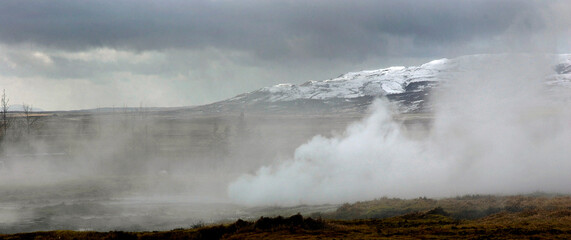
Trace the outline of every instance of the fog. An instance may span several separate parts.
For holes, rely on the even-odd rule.
[[[466,194],[520,194],[538,191],[564,193],[571,193],[569,172],[571,168],[571,150],[568,146],[571,142],[571,111],[568,107],[568,89],[556,93],[543,84],[544,79],[553,73],[553,57],[542,55],[505,54],[481,61],[459,61],[453,78],[444,82],[441,89],[433,93],[434,116],[432,126],[424,136],[412,137],[415,128],[406,129],[393,117],[395,113],[388,102],[381,99],[371,107],[369,116],[349,126],[343,133],[332,137],[316,136],[296,149],[294,157],[287,161],[259,168],[255,174],[245,174],[229,185],[228,193],[231,198],[240,203],[250,205],[287,205],[352,202],[383,197],[413,198],[418,197],[450,197]],[[567,97],[556,97],[557,93]]]
[[[182,227],[187,228],[195,224],[254,217],[253,210],[237,204],[227,197],[226,190],[229,182],[246,173],[253,173],[260,166],[272,164],[291,157],[294,149],[315,134],[328,134],[333,130],[342,130],[347,122],[353,121],[354,116],[342,116],[324,124],[330,118],[315,116],[289,116],[232,112],[221,114],[202,114],[183,109],[117,108],[88,111],[45,113],[31,113],[34,123],[27,132],[24,113],[9,113],[10,125],[2,136],[0,162],[0,231],[6,233],[61,229],[110,231],[115,230],[141,231],[146,230],[168,230]]]
[[[451,197],[467,194],[522,194],[538,191],[562,193],[571,193],[569,185],[571,131],[568,88],[545,85],[556,61],[553,56],[524,54],[505,54],[490,56],[472,56],[460,58],[454,63],[452,75],[443,76],[441,86],[431,94],[430,113],[406,114],[398,113],[394,104],[382,98],[374,102],[366,114],[321,114],[253,112],[245,110],[205,114],[186,109],[125,108],[33,114],[33,124],[27,127],[23,113],[10,113],[11,124],[2,137],[0,168],[0,232],[18,232],[59,229],[86,230],[167,230],[196,224],[256,217],[269,213],[254,207],[334,204],[324,207],[307,207],[307,212],[335,209],[336,204],[386,197],[413,198],[422,197]]]
[[[0,116],[0,234],[61,229],[109,231],[115,230],[146,231],[191,227],[196,224],[271,216],[267,207],[310,213],[335,210],[338,204],[382,198],[452,197],[467,194],[518,194],[538,191],[571,194],[571,147],[571,88],[545,84],[557,59],[544,53],[562,53],[571,51],[570,1],[494,1],[490,0],[456,1],[431,0],[369,1],[278,1],[172,1],[134,5],[129,1],[89,1],[83,2],[65,1],[8,1],[0,5],[0,81],[12,105],[8,118]],[[476,55],[458,60],[451,75],[443,76],[440,88],[431,92],[428,113],[400,114],[394,104],[382,97],[374,102],[367,112],[321,114],[320,110],[288,113],[250,111],[247,107],[223,112],[199,112],[188,107],[224,100],[239,94],[280,83],[300,84],[309,80],[321,80],[351,71],[403,65],[418,65],[433,59],[480,53],[497,55],[489,58]],[[15,108],[23,102],[45,109],[70,111],[34,112],[29,116]]]

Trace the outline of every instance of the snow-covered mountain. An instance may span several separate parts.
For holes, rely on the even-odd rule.
[[[401,112],[417,112],[430,111],[429,97],[431,90],[445,82],[461,77],[467,72],[487,66],[494,65],[494,61],[500,63],[507,60],[506,55],[471,55],[450,59],[445,59],[434,60],[419,66],[403,67],[403,66],[347,73],[331,79],[320,81],[309,81],[299,85],[291,84],[280,84],[239,95],[230,99],[199,107],[198,110],[208,112],[235,111],[272,111],[277,112],[292,111],[333,112],[356,111],[364,111],[373,100],[380,96],[384,96],[396,105]],[[571,54],[552,56],[553,61],[548,63],[552,66],[553,72],[544,76],[546,85],[557,88],[562,87],[571,88]],[[534,56],[522,55],[518,57],[529,59]]]

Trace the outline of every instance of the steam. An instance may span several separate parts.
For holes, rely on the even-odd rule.
[[[545,88],[543,81],[547,75],[553,73],[551,58],[543,56],[517,55],[500,55],[490,58],[458,61],[456,77],[443,83],[442,91],[436,91],[433,101],[435,114],[432,127],[425,138],[412,138],[393,117],[393,112],[386,101],[378,100],[371,108],[370,116],[349,126],[343,134],[329,138],[316,136],[296,150],[293,159],[275,165],[262,167],[254,175],[244,175],[229,185],[228,193],[230,197],[241,203],[250,205],[271,204],[289,205],[350,202],[371,199],[384,196],[409,198],[422,196],[443,197],[464,194],[514,194],[538,191],[570,193],[571,189],[569,185],[571,165],[569,158],[571,154],[571,112],[564,102],[554,100],[554,93]]]

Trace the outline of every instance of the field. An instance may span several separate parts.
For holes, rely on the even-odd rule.
[[[505,239],[536,238],[571,238],[571,196],[541,193],[515,196],[471,195],[439,199],[426,198],[404,199],[382,197],[375,200],[343,204],[303,205],[292,207],[248,207],[236,205],[226,197],[226,188],[229,182],[242,174],[255,172],[259,167],[291,158],[295,149],[316,135],[330,136],[342,133],[346,126],[364,116],[357,114],[342,116],[301,115],[227,114],[196,114],[187,111],[175,110],[171,111],[82,112],[62,112],[37,115],[39,125],[26,134],[20,129],[11,129],[10,140],[2,143],[0,197],[0,235],[0,239],[286,239],[336,239],[461,238]],[[419,114],[395,116],[410,137],[422,138],[429,128],[431,116]]]
[[[291,157],[295,149],[316,134],[330,135],[334,131],[341,132],[347,124],[361,117],[356,115],[333,118],[326,116],[294,116],[242,114],[223,114],[205,115],[182,111],[59,112],[36,115],[38,124],[28,134],[15,123],[0,146],[0,233],[12,233],[63,229],[108,231],[112,230],[139,231],[148,229],[163,230],[189,226],[198,222],[209,223],[251,215],[250,211],[231,203],[225,195],[228,183],[244,173],[256,171],[260,166]],[[16,123],[22,117],[15,114],[14,119]]]
[[[114,231],[110,232],[72,231],[58,231],[23,233],[8,235],[0,235],[0,239],[412,239],[460,239],[568,239],[571,235],[571,197],[567,196],[509,196],[505,197],[489,196],[467,196],[437,200],[420,198],[412,200],[386,199],[344,205],[332,214],[321,217],[304,217],[298,214],[287,217],[263,217],[249,221],[240,220],[230,223],[204,226],[196,225],[186,229],[175,229],[170,231],[136,232]],[[367,214],[387,214],[409,211],[408,213],[390,217],[369,218]],[[348,209],[357,209],[355,219],[349,218],[345,214]],[[466,214],[466,211],[476,212],[497,208],[497,210],[480,212],[478,216]],[[412,209],[426,209],[435,205],[443,205],[428,210],[418,211]],[[344,220],[335,219],[340,216],[348,219]]]

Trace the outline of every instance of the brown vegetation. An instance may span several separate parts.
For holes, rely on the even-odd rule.
[[[163,232],[86,232],[60,231],[25,233],[9,235],[0,235],[0,239],[141,239],[402,239],[419,238],[444,239],[571,239],[571,212],[569,197],[544,198],[524,197],[519,197],[506,197],[506,202],[520,206],[522,210],[514,211],[503,210],[483,218],[472,220],[460,220],[451,216],[444,208],[438,207],[425,211],[417,211],[398,216],[380,219],[334,220],[328,220],[305,218],[298,214],[288,218],[278,217],[272,218],[262,217],[253,222],[240,220],[230,224],[209,226],[199,226],[189,229],[179,229]],[[472,202],[467,200],[468,205]]]
[[[530,195],[504,196],[480,195],[469,195],[452,198],[436,199],[421,198],[413,199],[384,198],[363,202],[359,202],[352,204],[344,204],[334,212],[320,215],[325,218],[342,219],[383,218],[401,215],[412,212],[427,211],[435,208],[440,207],[450,214],[452,218],[469,220],[482,218],[494,214],[502,212],[520,212],[526,210],[552,210],[567,209],[571,208],[571,196],[564,196],[550,195],[542,193],[537,193]]]

